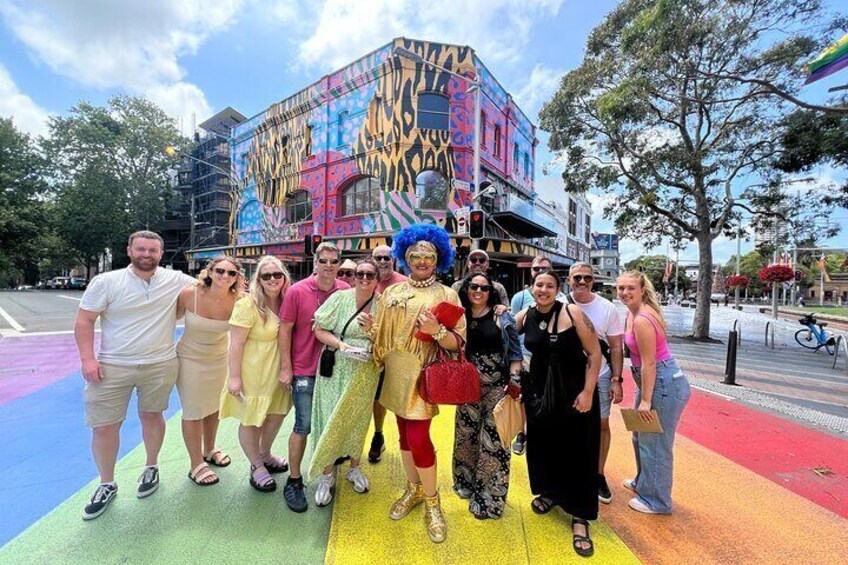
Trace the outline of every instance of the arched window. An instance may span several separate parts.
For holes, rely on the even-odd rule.
[[[417,127],[421,129],[429,129],[449,131],[449,101],[447,96],[436,93],[418,93]]]
[[[380,210],[380,198],[381,184],[378,178],[371,177],[365,177],[356,181],[343,190],[342,195],[342,207],[341,216],[347,216],[374,212]]]
[[[447,208],[447,200],[449,187],[447,179],[438,171],[429,170],[424,171],[417,175],[416,180],[416,192],[418,196],[419,209],[436,210],[442,210]]]
[[[290,224],[298,223],[310,219],[312,215],[312,205],[309,191],[302,190],[290,194],[286,200],[286,221]]]

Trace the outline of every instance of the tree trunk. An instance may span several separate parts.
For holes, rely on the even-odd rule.
[[[696,284],[697,298],[692,334],[693,338],[708,338],[710,326],[710,298],[712,290],[712,240],[708,232],[697,237],[699,252],[699,277]]]

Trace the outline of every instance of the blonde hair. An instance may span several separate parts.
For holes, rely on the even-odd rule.
[[[264,323],[267,319],[268,307],[268,301],[260,282],[259,276],[263,268],[270,264],[277,266],[283,274],[283,283],[282,290],[285,291],[291,283],[291,278],[289,273],[283,264],[277,257],[271,256],[263,256],[258,262],[256,270],[251,279],[249,287],[251,299],[255,305]]]
[[[631,278],[638,279],[640,287],[642,290],[642,302],[654,310],[665,333],[667,326],[655,289],[651,281],[643,272],[636,270],[630,270],[620,274],[618,278]]]

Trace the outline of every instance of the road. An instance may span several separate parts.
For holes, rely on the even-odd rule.
[[[32,290],[30,291],[0,291],[0,335],[12,335],[62,331],[72,331],[75,317],[82,295],[81,291],[66,290],[62,291]]]

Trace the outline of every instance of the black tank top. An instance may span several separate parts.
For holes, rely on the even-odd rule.
[[[491,310],[479,318],[472,317],[469,309],[466,320],[467,322],[467,335],[466,354],[485,354],[502,352],[501,330],[498,328]]]

